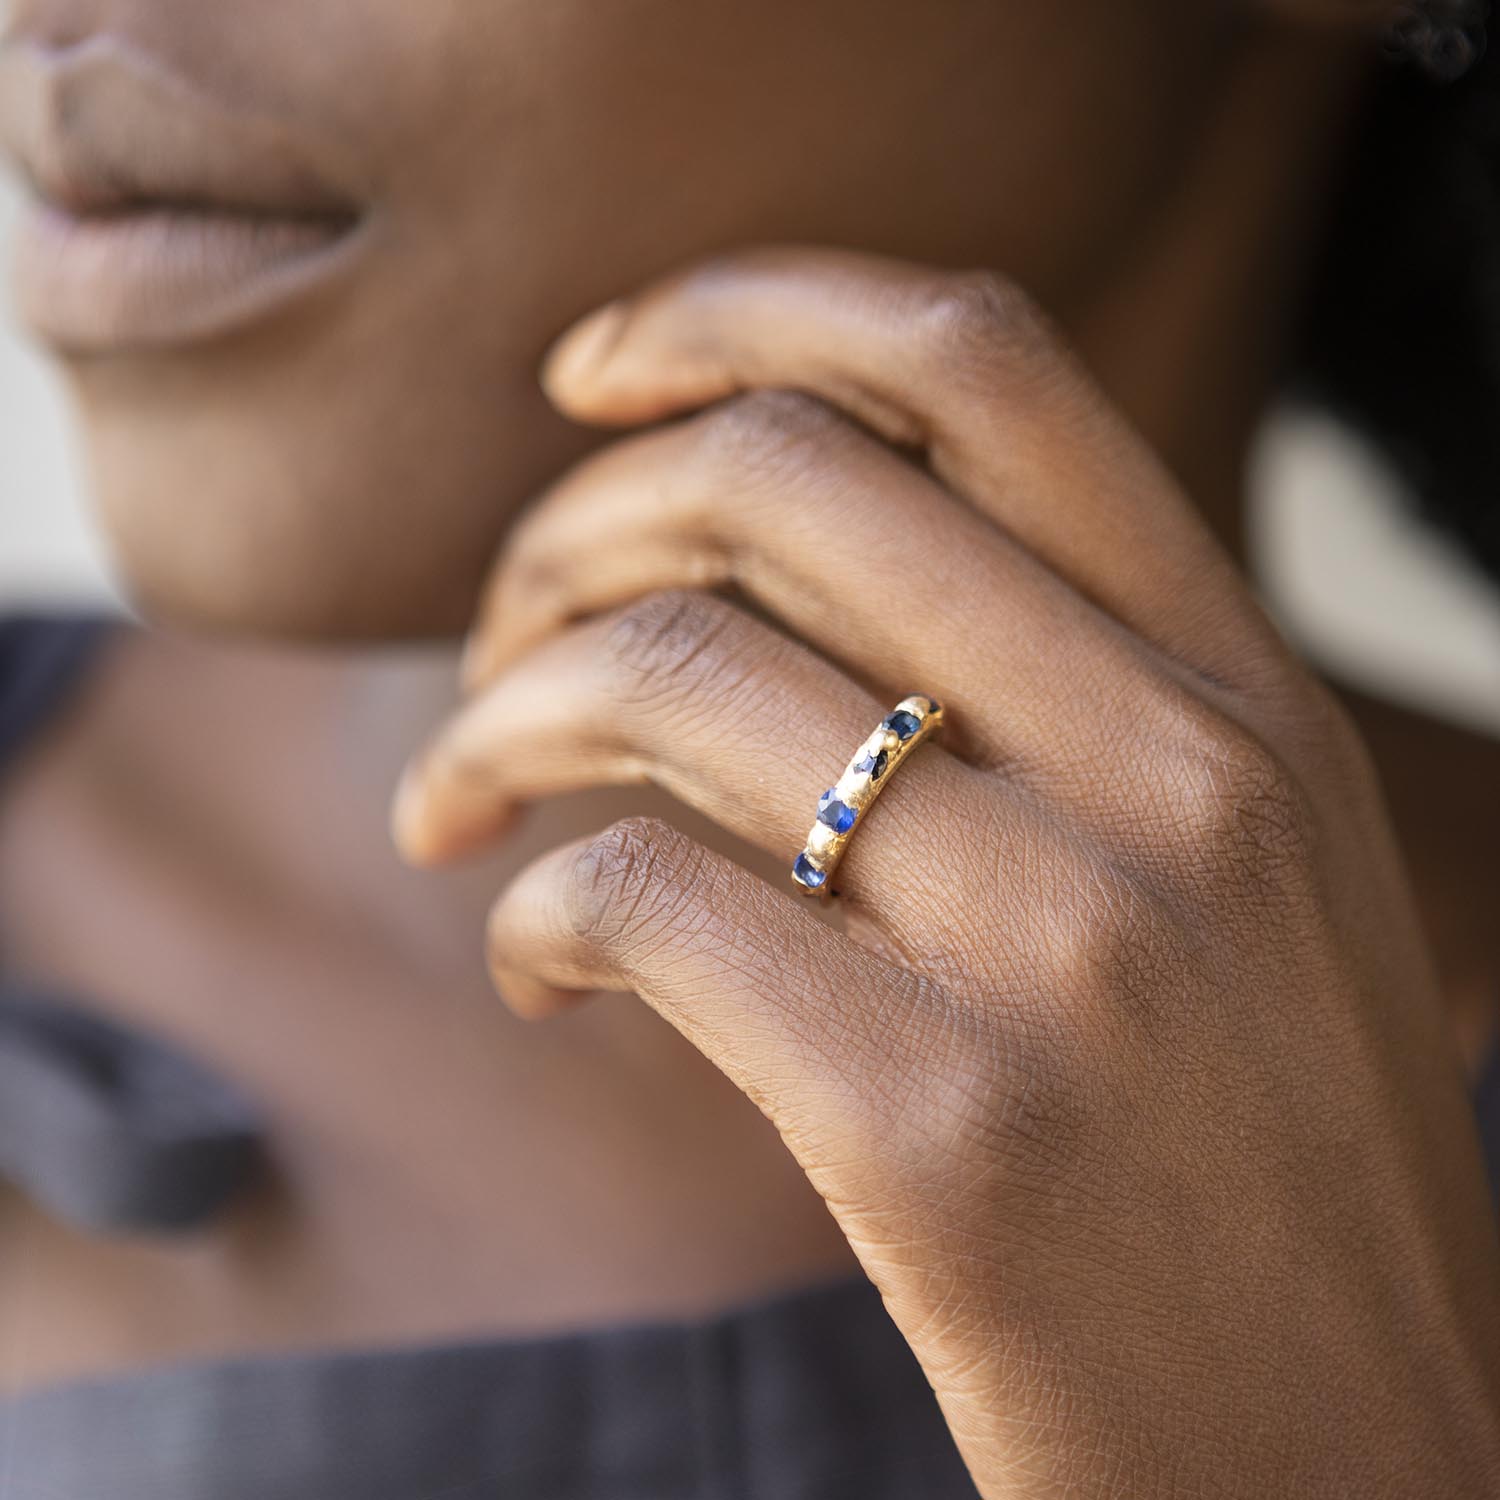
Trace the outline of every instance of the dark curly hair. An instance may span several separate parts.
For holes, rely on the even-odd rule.
[[[1301,389],[1370,436],[1404,477],[1426,516],[1459,539],[1491,574],[1500,578],[1500,49],[1484,50],[1488,5],[1467,0],[1428,0],[1410,10],[1391,35],[1392,65],[1379,83],[1353,153],[1308,302],[1296,372]]]

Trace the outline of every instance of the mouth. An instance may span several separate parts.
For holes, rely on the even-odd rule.
[[[316,148],[273,119],[229,111],[188,82],[109,37],[58,48],[12,42],[0,51],[0,145],[15,165],[32,199],[13,246],[12,281],[19,315],[36,335],[65,354],[94,355],[164,348],[218,337],[265,317],[324,284],[348,263],[364,217],[359,201],[338,183]]]

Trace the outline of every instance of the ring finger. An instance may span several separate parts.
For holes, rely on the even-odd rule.
[[[407,857],[423,864],[458,856],[493,839],[522,801],[603,785],[655,782],[735,834],[790,861],[814,819],[818,794],[831,785],[895,703],[882,703],[821,657],[721,599],[686,590],[656,595],[558,634],[514,664],[461,710],[409,770],[396,806],[396,837]],[[839,882],[897,942],[933,937],[912,932],[915,892],[942,889],[969,828],[990,839],[1001,820],[976,815],[1000,786],[936,746],[926,746],[904,766],[852,842]]]

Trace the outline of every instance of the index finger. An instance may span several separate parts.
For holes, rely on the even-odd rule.
[[[814,394],[849,413],[892,443],[923,448],[937,476],[1137,634],[1219,682],[1257,675],[1268,655],[1290,656],[1228,556],[1149,447],[1112,406],[1027,297],[1003,279],[986,273],[951,273],[842,250],[763,249],[730,256],[680,272],[585,319],[558,343],[543,379],[556,404],[578,419],[609,425],[651,422],[756,387],[788,387]]]

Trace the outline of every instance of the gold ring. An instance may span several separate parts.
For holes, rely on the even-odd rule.
[[[840,778],[819,800],[817,819],[792,867],[792,879],[805,894],[827,897],[838,894],[829,884],[852,836],[895,770],[915,749],[943,726],[943,710],[937,702],[922,695],[903,699],[860,748]]]

